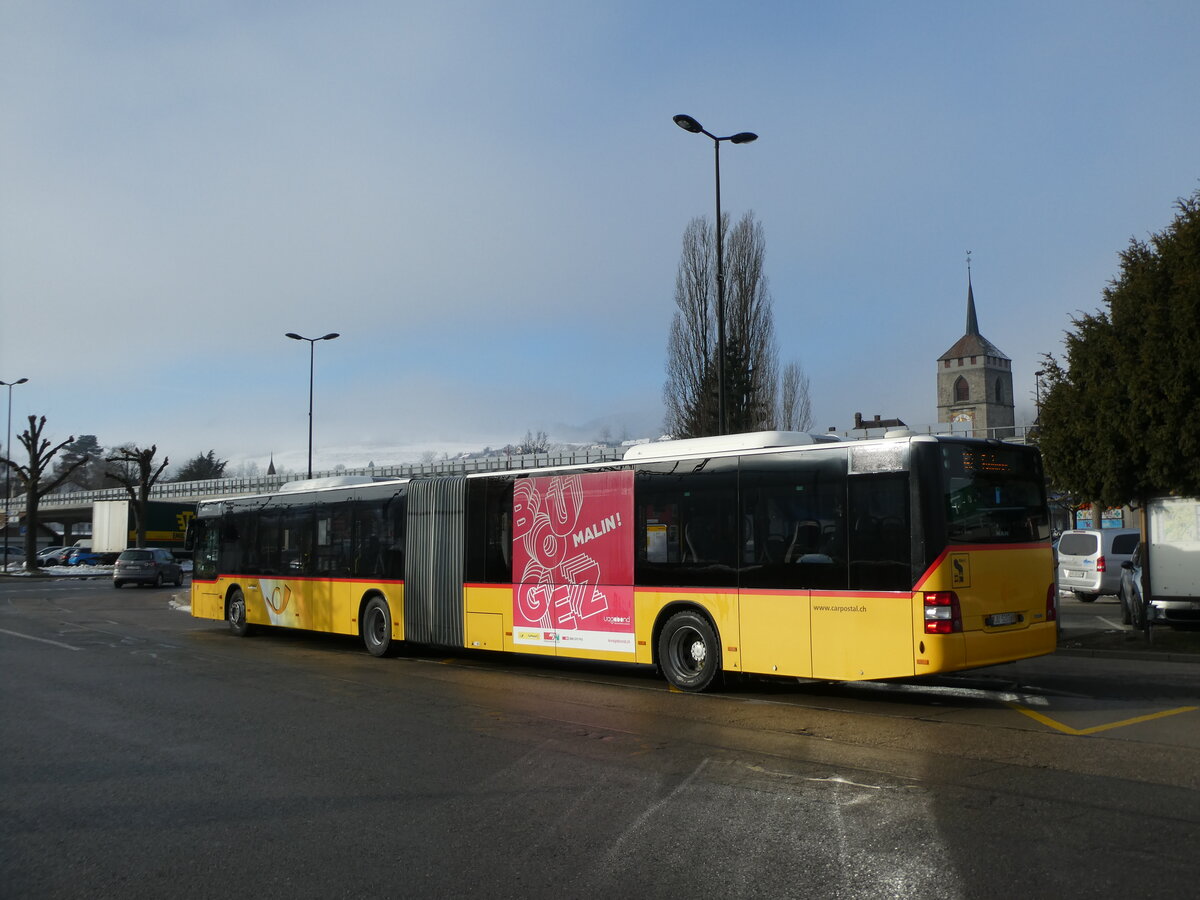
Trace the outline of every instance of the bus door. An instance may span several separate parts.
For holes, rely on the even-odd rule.
[[[740,644],[744,671],[837,680],[869,679],[913,673],[911,541],[907,457],[895,450],[900,444],[877,454],[872,446],[807,451],[741,459],[740,506],[744,533],[740,573]]]
[[[813,677],[840,680],[856,680],[914,675],[915,666],[910,481],[907,471],[878,471],[878,462],[857,472],[852,457],[846,485],[846,513],[839,526],[844,532],[845,583],[833,589],[814,590],[811,598],[813,661]]]
[[[742,457],[739,476],[739,512],[741,527],[739,554],[739,645],[742,671],[786,676],[815,677],[813,669],[812,591],[846,588],[845,516],[845,451],[831,449]]]
[[[222,590],[217,581],[220,532],[220,520],[215,518],[193,518],[189,524],[185,545],[192,549],[193,565],[191,593],[192,615],[197,618],[224,619],[224,599]]]

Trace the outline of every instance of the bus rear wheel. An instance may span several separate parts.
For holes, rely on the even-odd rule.
[[[227,621],[232,634],[239,637],[246,636],[249,632],[249,627],[246,616],[246,608],[244,596],[240,589],[234,589],[229,596],[227,603]]]
[[[683,691],[696,692],[704,691],[714,686],[721,669],[720,648],[715,630],[706,617],[695,611],[687,610],[675,614],[668,620],[659,636],[658,649],[659,662],[666,678],[671,685]]]
[[[362,639],[367,650],[373,657],[384,657],[389,655],[393,648],[392,631],[392,620],[387,602],[381,597],[373,597],[364,608],[361,623]]]

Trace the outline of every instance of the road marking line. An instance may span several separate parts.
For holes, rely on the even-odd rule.
[[[1195,706],[1181,707],[1082,729],[1077,729],[1060,722],[1034,710],[1026,708],[1016,703],[1008,702],[1008,706],[1040,723],[1066,734],[1079,736],[1095,734],[1104,731],[1154,720],[1183,713],[1195,711],[1200,708]]]
[[[1129,630],[1129,626],[1114,622],[1101,616],[1096,616],[1100,621],[1113,628],[1124,631]]]
[[[82,650],[83,648],[56,641],[23,634],[4,629],[0,629],[0,633],[6,634],[16,637],[48,644],[62,648],[75,651]]]

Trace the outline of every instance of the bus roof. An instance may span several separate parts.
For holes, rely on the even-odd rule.
[[[791,446],[810,445],[829,438],[819,438],[804,432],[778,431],[761,431],[746,433],[685,439],[660,441],[632,446],[624,455],[625,460],[659,459],[680,456]]]
[[[1024,445],[987,438],[975,438],[956,435],[915,434],[906,430],[896,430],[879,437],[860,440],[847,439],[831,434],[813,434],[801,432],[767,431],[712,437],[660,441],[632,446],[621,459],[560,465],[551,464],[528,468],[500,469],[475,472],[404,476],[392,478],[341,476],[289,482],[273,492],[231,497],[216,496],[198,502],[198,515],[212,515],[225,503],[226,508],[259,504],[274,498],[286,505],[302,503],[307,496],[358,491],[377,496],[398,490],[412,481],[428,478],[459,477],[470,479],[504,476],[516,477],[590,470],[600,466],[606,469],[622,468],[642,462],[651,462],[709,455],[728,456],[802,448],[837,445],[851,452],[855,449],[886,444],[940,442],[1003,446],[1021,450],[1034,450]]]

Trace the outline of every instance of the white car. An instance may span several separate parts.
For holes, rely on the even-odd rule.
[[[1140,538],[1140,531],[1124,529],[1077,529],[1064,531],[1057,544],[1058,566],[1058,585],[1060,589],[1072,591],[1080,601],[1091,602],[1101,595],[1118,595],[1121,587],[1122,564],[1130,560]]]

